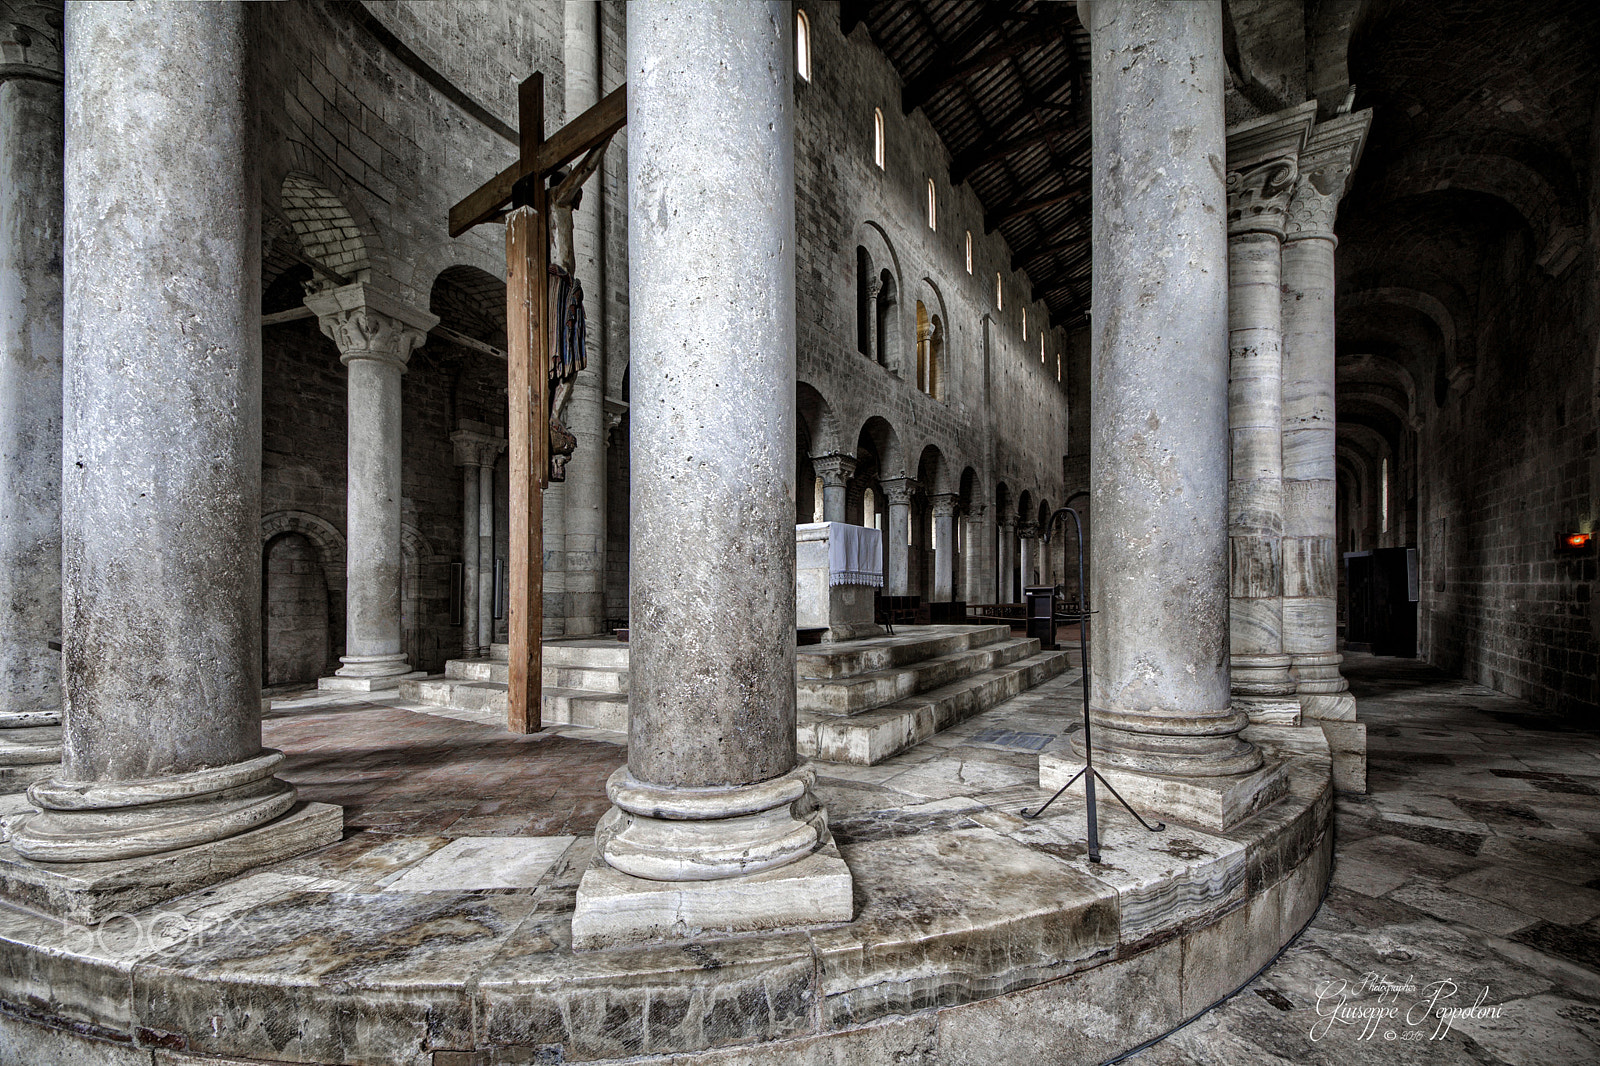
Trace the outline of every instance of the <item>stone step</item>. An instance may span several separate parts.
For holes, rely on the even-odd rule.
[[[1043,651],[1019,661],[853,716],[821,715],[803,711],[799,716],[798,745],[800,755],[824,761],[870,766],[905,751],[937,733],[1066,671],[1070,657],[1062,651]]]
[[[797,680],[797,706],[799,710],[832,715],[855,715],[1022,659],[1040,652],[1039,641],[1031,638],[1015,638],[993,642],[925,659],[906,665],[840,678],[801,678]]]
[[[508,684],[509,662],[502,660],[477,658],[448,660],[445,667],[445,677],[454,680],[477,681],[491,681],[503,684]]]
[[[546,643],[542,650],[542,661],[545,666],[589,667],[619,670],[626,670],[629,663],[629,645],[612,639],[587,639]]]
[[[565,666],[553,665],[546,661],[542,673],[543,684],[546,689],[554,688],[584,690],[597,693],[627,694],[629,673],[625,665],[622,669],[587,666]]]
[[[438,706],[470,711],[496,711],[505,714],[507,686],[497,682],[465,680],[446,677],[432,677],[400,682],[399,695],[401,699]]]
[[[578,689],[546,688],[543,693],[544,721],[548,724],[569,724],[626,733],[628,728],[628,696],[624,693],[599,693]]]
[[[490,658],[501,662],[505,662],[509,661],[509,645],[502,643],[492,643],[490,646]]]
[[[914,662],[976,648],[1011,638],[1009,626],[953,626],[902,627],[896,636],[804,647],[797,651],[797,676],[809,679],[823,679],[849,677],[908,665]]]

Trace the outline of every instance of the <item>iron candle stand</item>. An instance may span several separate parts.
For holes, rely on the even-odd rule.
[[[1048,545],[1056,520],[1064,514],[1070,514],[1074,522],[1077,541],[1078,569],[1078,607],[1075,613],[1078,621],[1083,693],[1083,746],[1085,766],[1047,801],[1031,813],[1025,808],[1020,813],[1025,819],[1035,819],[1081,778],[1085,780],[1086,812],[1089,862],[1101,863],[1099,842],[1095,785],[1098,780],[1129,813],[1148,831],[1157,832],[1165,829],[1163,821],[1151,825],[1137,812],[1094,767],[1091,729],[1089,684],[1090,666],[1087,650],[1087,633],[1090,611],[1086,602],[1083,531],[1079,513],[1072,506],[1063,506],[1052,515],[1043,535],[1044,544]]]

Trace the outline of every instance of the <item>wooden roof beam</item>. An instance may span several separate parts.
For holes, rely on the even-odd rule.
[[[1089,192],[1088,187],[1078,187],[1035,199],[1002,205],[993,212],[985,212],[985,234],[991,233],[1000,226],[1048,208],[1086,196]]]
[[[949,85],[963,81],[1006,60],[1046,46],[1068,33],[1068,19],[1062,15],[1043,27],[1031,26],[984,50],[964,62],[959,62],[959,55],[948,58],[938,54],[928,65],[927,72],[904,87],[902,94],[902,110],[906,115],[926,103],[939,91]]]
[[[1080,124],[1070,122],[1049,125],[990,145],[979,145],[964,152],[952,162],[950,174],[952,185],[959,185],[981,168],[1056,137],[1080,132]],[[1075,167],[1066,168],[1087,175],[1089,168]]]

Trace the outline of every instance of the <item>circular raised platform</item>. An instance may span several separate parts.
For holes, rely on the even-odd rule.
[[[164,1048],[163,1062],[233,1061],[466,1066],[537,1062],[610,1062],[658,1055],[673,1063],[949,1062],[1094,1063],[1167,1032],[1244,983],[1312,917],[1327,883],[1331,851],[1329,758],[1321,751],[1276,751],[1288,766],[1289,796],[1222,834],[1179,826],[1151,835],[1116,810],[1103,814],[1103,863],[1087,862],[1081,796],[1069,794],[1037,822],[1017,813],[1040,802],[1033,750],[975,746],[976,735],[924,746],[882,767],[819,767],[818,788],[855,886],[855,919],[835,927],[573,954],[569,936],[576,885],[592,854],[592,837],[457,837],[360,832],[324,849],[89,929],[0,906],[0,964],[7,976],[0,1045],[22,1061],[147,1062],[134,1048]]]

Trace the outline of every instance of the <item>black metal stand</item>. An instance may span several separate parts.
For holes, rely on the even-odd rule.
[[[1089,862],[1101,862],[1099,843],[1096,798],[1096,781],[1103,785],[1122,806],[1148,831],[1157,832],[1164,830],[1164,823],[1149,824],[1094,767],[1090,715],[1089,672],[1090,666],[1087,651],[1087,634],[1090,612],[1087,604],[1084,568],[1084,549],[1081,519],[1076,509],[1070,506],[1063,506],[1052,515],[1049,524],[1043,533],[1043,541],[1047,547],[1054,524],[1064,513],[1072,515],[1077,537],[1079,605],[1076,616],[1080,631],[1079,640],[1082,669],[1083,701],[1083,746],[1085,766],[1047,801],[1031,813],[1025,808],[1020,813],[1025,819],[1036,819],[1082,777],[1085,783]]]

